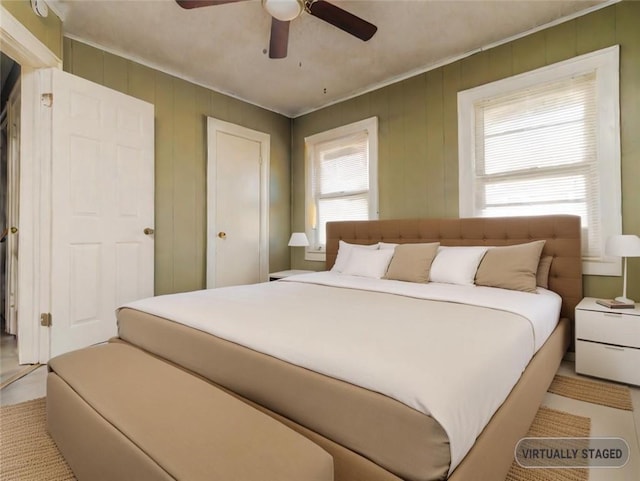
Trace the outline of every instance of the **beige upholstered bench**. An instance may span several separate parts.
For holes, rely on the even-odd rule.
[[[126,344],[111,343],[62,355],[50,360],[47,387],[47,414],[49,431],[79,481],[147,481],[164,480],[205,481],[333,481],[333,459],[327,452],[306,438],[268,416],[201,379]]]

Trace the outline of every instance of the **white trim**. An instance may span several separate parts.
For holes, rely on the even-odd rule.
[[[51,284],[53,280],[51,275],[52,241],[52,217],[53,213],[51,208],[52,174],[51,170],[53,125],[52,121],[51,108],[41,101],[41,94],[52,92],[53,85],[51,69],[39,69],[33,72],[38,95],[34,98],[33,110],[37,112],[35,135],[35,155],[39,160],[33,181],[35,207],[34,218],[36,222],[34,233],[34,246],[38,251],[37,257],[38,269],[35,280],[38,287],[39,311],[34,313],[34,320],[40,331],[39,362],[46,363],[50,358],[51,348],[50,344],[51,334],[50,327],[40,327],[40,313],[51,313]]]
[[[9,96],[2,112],[2,124],[6,126],[8,136],[6,163],[6,175],[5,179],[7,190],[5,210],[6,215],[4,227],[10,228],[19,224],[19,200],[20,122],[21,91],[20,78],[18,77],[10,92]],[[7,332],[16,335],[18,328],[17,324],[18,274],[18,259],[15,255],[18,250],[18,238],[10,232],[5,241],[6,264],[5,269],[6,280],[4,292],[6,301],[4,312]]]
[[[62,61],[36,37],[4,7],[0,5],[0,16],[3,20],[0,24],[0,44],[3,52],[22,65],[34,68],[51,67],[62,68]]]
[[[208,188],[207,203],[207,258],[206,281],[207,288],[215,288],[215,272],[207,266],[215,264],[216,251],[215,247],[216,215],[216,195],[211,195],[211,186],[215,186],[216,178],[216,132],[220,131],[243,138],[249,138],[259,143],[261,160],[260,169],[260,237],[259,241],[260,251],[259,267],[260,271],[259,276],[261,281],[267,281],[269,272],[269,187],[270,165],[270,135],[263,132],[258,131],[211,117],[207,117],[207,184]]]
[[[44,201],[45,195],[41,190],[51,179],[46,177],[47,163],[42,157],[48,132],[42,128],[40,106],[41,87],[37,69],[47,67],[62,68],[62,61],[9,12],[0,4],[0,49],[21,65],[21,121],[20,174],[19,266],[18,307],[18,347],[20,364],[32,364],[48,360],[49,338],[48,328],[40,326],[40,312],[47,312],[48,272],[43,268],[42,260],[50,255],[50,245],[46,243],[47,228],[42,225],[42,219],[50,215],[50,205]]]
[[[458,93],[459,203],[459,217],[471,217],[475,216],[474,203],[475,196],[472,166],[475,158],[475,125],[474,104],[482,99],[503,95],[553,81],[589,73],[596,72],[598,106],[597,155],[599,174],[602,195],[599,196],[601,215],[601,243],[603,247],[607,236],[622,233],[620,162],[619,58],[619,45],[610,47],[578,56],[528,72],[463,91]],[[619,258],[604,256],[600,259],[583,259],[583,275],[621,275]],[[616,191],[619,195],[603,195]]]
[[[21,112],[23,116],[29,116],[21,121],[21,145],[19,207],[19,245],[18,268],[19,272],[18,293],[18,341],[19,363],[24,364],[41,362],[41,343],[48,340],[48,332],[40,326],[39,321],[41,302],[40,298],[42,273],[40,260],[41,252],[40,238],[41,184],[41,159],[39,155],[40,146],[37,135],[39,122],[38,113],[38,100],[40,93],[37,70],[22,66],[21,72],[22,92]]]
[[[376,116],[305,137],[304,141],[305,149],[305,233],[311,241],[311,245],[305,249],[305,260],[311,261],[324,262],[326,258],[325,251],[314,246],[315,235],[317,215],[315,211],[315,203],[312,195],[313,191],[313,178],[312,174],[313,156],[313,145],[323,142],[329,141],[364,131],[368,133],[369,190],[368,194],[369,200],[369,220],[377,219],[379,215],[378,154],[378,119]]]

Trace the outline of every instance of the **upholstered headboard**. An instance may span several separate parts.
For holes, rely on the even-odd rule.
[[[337,254],[339,240],[357,244],[371,244],[381,241],[395,243],[439,242],[443,245],[454,246],[477,245],[498,246],[516,244],[542,239],[546,240],[542,255],[549,255],[553,257],[549,278],[549,289],[559,294],[563,299],[561,316],[574,320],[574,308],[582,297],[581,225],[579,216],[563,215],[489,218],[404,219],[396,220],[356,221],[332,222],[327,224],[326,268],[330,269],[334,264]]]

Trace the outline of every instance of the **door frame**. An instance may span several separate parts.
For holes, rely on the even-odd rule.
[[[244,138],[252,139],[260,144],[260,229],[259,242],[260,256],[259,267],[260,271],[259,276],[260,281],[267,281],[269,269],[269,181],[270,159],[270,135],[263,132],[258,131],[211,117],[207,117],[207,247],[206,288],[215,288],[215,270],[209,266],[215,266],[216,246],[216,213],[217,199],[212,187],[216,184],[217,157],[216,152],[216,132],[222,132]]]
[[[6,187],[6,228],[11,229],[19,225],[19,191],[20,149],[20,117],[21,95],[20,77],[18,76],[16,83],[9,94],[6,107],[8,125],[7,126],[7,166]],[[13,256],[18,247],[19,237],[15,238],[10,231],[6,240],[5,289],[6,302],[4,307],[5,321],[9,327],[8,332],[12,334],[17,333],[17,320],[18,270],[17,259]]]
[[[2,50],[21,65],[21,123],[20,160],[20,208],[18,249],[19,253],[18,267],[19,273],[18,296],[18,347],[20,364],[45,363],[49,357],[49,329],[40,325],[40,314],[49,307],[49,270],[51,254],[49,232],[50,213],[47,209],[47,196],[50,192],[50,166],[46,157],[46,142],[50,140],[50,133],[42,125],[40,76],[37,69],[49,67],[62,69],[62,61],[8,11],[0,4],[0,15],[2,19],[0,26],[0,43]]]

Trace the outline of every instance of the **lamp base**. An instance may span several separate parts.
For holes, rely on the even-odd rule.
[[[620,296],[615,298],[615,301],[621,302],[622,303],[631,305],[635,304],[635,301],[626,297]]]

